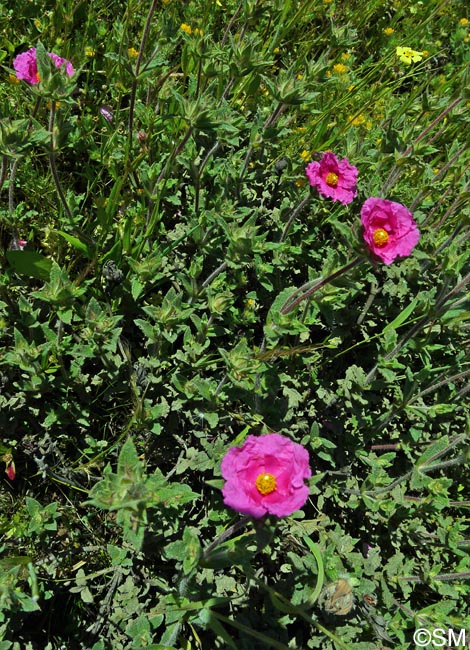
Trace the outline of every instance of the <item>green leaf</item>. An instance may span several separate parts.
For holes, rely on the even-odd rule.
[[[418,468],[426,465],[431,461],[436,459],[444,454],[449,446],[448,436],[444,436],[429,446],[416,462],[416,467]]]
[[[399,328],[410,316],[414,310],[419,300],[418,296],[413,299],[413,300],[392,322],[387,324],[382,330],[382,334],[387,332],[391,330],[395,330]]]
[[[32,251],[17,251],[9,250],[6,254],[8,261],[16,273],[41,280],[49,280],[51,268],[52,268],[52,261],[39,253]]]
[[[84,254],[84,255],[90,259],[93,257],[93,253],[89,246],[78,238],[60,230],[55,230],[54,233],[58,234],[62,237],[72,246],[77,250]]]
[[[133,442],[131,438],[128,438],[124,444],[119,455],[117,473],[119,477],[136,478],[136,474],[140,476],[140,462]]]

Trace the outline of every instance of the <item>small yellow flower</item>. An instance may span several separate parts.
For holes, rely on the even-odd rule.
[[[280,48],[278,47],[277,47],[273,49],[273,53],[276,54],[278,54],[280,52]]]
[[[365,119],[363,115],[361,114],[358,115],[354,117],[349,116],[349,122],[355,127],[361,126],[361,125],[365,123]]]
[[[180,27],[180,29],[184,32],[189,35],[192,33],[192,29],[188,24],[182,23]]]
[[[304,186],[306,181],[305,180],[304,178],[300,178],[295,181],[295,186],[300,188]]]
[[[461,18],[459,22],[461,26],[467,26],[469,22],[467,18]]]
[[[346,52],[341,55],[341,59],[344,61],[346,61],[350,59],[351,55],[349,52]]]
[[[423,52],[418,51],[414,51],[414,50],[408,47],[396,47],[396,54],[402,62],[409,66],[412,63],[421,61],[423,57]]]
[[[301,152],[300,156],[304,161],[309,160],[311,156],[309,151],[305,149]]]
[[[301,73],[298,73],[296,76],[297,79],[300,80],[304,77],[303,76]]]
[[[11,85],[15,85],[20,83],[19,79],[13,74],[10,73],[8,76],[8,80]]]
[[[203,34],[203,30],[199,29],[200,28],[195,28],[193,32],[195,36],[202,36]]]
[[[85,49],[85,56],[91,58],[92,58],[95,56],[96,52],[94,48],[90,46],[87,46]]]
[[[334,72],[341,75],[346,73],[348,67],[341,63],[338,63],[333,66],[333,68]]]
[[[385,35],[390,35],[394,33],[395,30],[393,28],[389,27],[386,28],[382,30]]]
[[[37,29],[40,30],[42,28],[42,24],[40,20],[39,19],[35,19],[33,22]]]
[[[135,48],[131,47],[132,48],[128,48],[127,52],[129,57],[132,58],[137,58],[139,53],[138,52]]]

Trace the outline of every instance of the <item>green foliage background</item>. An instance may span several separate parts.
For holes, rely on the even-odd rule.
[[[153,2],[19,0],[14,8],[0,1],[1,120],[0,455],[17,476],[0,481],[0,649],[239,648],[410,648],[415,628],[469,628],[469,335],[469,16],[465,1],[383,2],[270,0]],[[280,432],[308,448],[313,472],[306,508],[281,521],[246,521],[222,504],[220,462],[229,447],[270,430]],[[360,206],[371,195],[405,203],[417,220],[422,238],[411,256],[387,267],[367,259],[361,245]],[[322,198],[305,182],[305,164],[330,149],[359,168],[358,197],[347,207]],[[15,55],[37,46],[41,84],[15,83],[12,65]],[[360,262],[285,314],[280,310],[299,287],[327,278],[360,255]],[[339,615],[328,609],[333,593],[345,580],[350,592]],[[48,50],[72,61],[76,71],[70,79],[51,65]],[[407,66],[396,54],[397,45],[420,51],[422,60]]]

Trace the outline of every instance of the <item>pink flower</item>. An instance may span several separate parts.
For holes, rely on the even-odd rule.
[[[344,158],[338,161],[336,155],[331,152],[326,152],[322,157],[319,162],[315,161],[309,163],[306,169],[306,174],[310,184],[315,187],[321,195],[330,198],[334,201],[338,201],[345,205],[351,203],[358,193],[356,188],[358,172],[357,168],[349,163],[348,159]]]
[[[27,51],[18,55],[13,61],[13,65],[18,79],[24,80],[33,85],[38,84],[40,80],[37,65],[37,61],[36,48],[32,48]],[[59,68],[64,65],[68,76],[72,76],[74,73],[74,69],[70,61],[63,58],[52,52],[48,53],[48,55],[53,61],[56,67]]]
[[[396,258],[409,256],[419,240],[420,234],[412,215],[406,207],[399,203],[375,197],[371,197],[364,202],[361,211],[361,220],[364,228],[363,237],[368,247],[372,253],[387,265],[391,264]]]
[[[54,62],[56,68],[60,68],[61,66],[65,65],[65,71],[70,78],[74,73],[74,69],[71,62],[63,58],[52,52],[49,52],[48,55]]]
[[[6,463],[6,467],[5,471],[9,479],[12,480],[14,479],[16,475],[16,471],[15,464],[12,457],[11,453],[5,453],[3,456],[2,460]]]
[[[280,517],[289,515],[304,506],[310,491],[303,481],[311,476],[308,452],[304,447],[277,433],[273,433],[258,437],[249,435],[241,447],[231,447],[223,458],[221,466],[222,475],[226,482],[222,490],[225,504],[243,514],[258,518],[268,513]]]
[[[27,51],[19,55],[14,59],[13,64],[18,79],[24,80],[31,84],[35,84],[39,83],[37,64],[36,59],[36,48],[32,48]]]

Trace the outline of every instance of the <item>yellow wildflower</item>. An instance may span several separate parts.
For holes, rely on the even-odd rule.
[[[461,18],[459,22],[461,26],[467,26],[469,22],[467,18]]]
[[[202,36],[203,34],[203,30],[199,29],[200,28],[195,28],[193,31],[194,35],[197,36]]]
[[[345,74],[347,70],[347,66],[341,63],[338,63],[333,66],[333,68],[334,72],[341,75],[341,74]]]
[[[300,178],[295,181],[295,186],[298,187],[303,187],[305,184],[305,180],[304,178]]]
[[[132,48],[128,48],[127,52],[129,57],[132,58],[137,58],[139,53],[138,52],[135,48],[131,47]]]
[[[278,47],[277,47],[273,49],[273,53],[276,54],[278,54],[280,52],[280,48]]]
[[[311,156],[309,151],[305,149],[301,152],[300,156],[304,161],[309,160]]]
[[[15,85],[20,83],[19,79],[13,74],[10,73],[8,76],[8,80],[10,84]]]
[[[96,52],[94,48],[90,46],[87,46],[85,49],[85,56],[91,58],[92,58],[95,56]]]
[[[396,54],[402,62],[409,66],[412,63],[421,61],[423,57],[424,52],[415,51],[408,47],[396,47]]]
[[[35,19],[33,22],[37,29],[40,30],[42,28],[42,24],[40,20],[39,19]]]
[[[351,54],[348,52],[346,52],[341,55],[341,59],[344,61],[347,61],[349,58],[350,60]]]
[[[180,27],[180,29],[184,32],[189,35],[192,33],[192,29],[188,24],[182,23]]]
[[[357,127],[365,123],[365,119],[363,115],[361,114],[358,115],[354,117],[349,116],[349,122],[355,127]]]
[[[395,30],[393,28],[389,27],[383,29],[383,33],[386,35],[390,35],[394,33]]]

